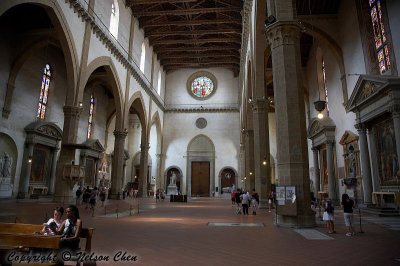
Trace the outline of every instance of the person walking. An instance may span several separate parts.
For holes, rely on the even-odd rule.
[[[259,204],[259,196],[257,192],[256,192],[254,188],[253,191],[251,198],[252,210],[252,214],[255,215],[256,215],[257,208]]]
[[[347,230],[346,236],[354,236],[355,234],[353,226],[353,215],[354,201],[349,198],[348,194],[343,194],[342,197],[341,208],[343,209],[344,213],[344,219]]]
[[[243,210],[243,215],[248,215],[249,201],[249,197],[247,193],[243,193],[240,197],[241,197],[241,201]]]
[[[325,205],[325,210],[323,214],[323,220],[326,221],[328,232],[328,234],[332,234],[337,232],[334,229],[334,208],[331,200],[327,199],[325,202],[324,207]]]
[[[235,194],[235,201],[237,206],[236,211],[237,214],[241,214],[241,194],[242,194],[240,190],[241,189],[237,189],[237,192]]]
[[[268,197],[268,212],[271,212],[274,199],[274,196],[272,191],[271,191]]]

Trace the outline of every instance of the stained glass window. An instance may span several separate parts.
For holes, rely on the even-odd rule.
[[[91,138],[93,129],[93,123],[94,107],[95,103],[94,98],[92,93],[91,95],[90,102],[89,117],[88,124],[88,128],[87,137],[90,138]]]
[[[377,0],[369,0],[370,10],[372,22],[374,37],[375,47],[379,64],[380,73],[383,73],[390,69],[390,60],[389,53],[383,20],[381,5],[381,1]]]
[[[201,98],[209,96],[212,92],[214,88],[214,85],[211,79],[205,76],[204,76],[194,79],[191,85],[191,90],[194,95]]]
[[[48,101],[48,92],[50,84],[51,78],[51,72],[50,65],[46,63],[44,70],[44,74],[43,74],[41,87],[39,101],[37,113],[37,118],[44,120],[45,116],[46,109]]]
[[[329,116],[329,111],[328,94],[328,90],[326,84],[326,72],[324,60],[322,57],[322,68],[323,82],[324,92],[326,104],[327,116]]]

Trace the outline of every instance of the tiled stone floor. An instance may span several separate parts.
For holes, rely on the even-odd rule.
[[[154,199],[130,199],[106,202],[106,209],[97,205],[94,213],[86,210],[83,205],[79,206],[84,227],[95,227],[92,249],[96,255],[110,256],[110,262],[97,263],[101,265],[123,264],[128,265],[230,265],[400,265],[395,259],[400,257],[400,231],[390,230],[386,227],[371,223],[363,224],[364,234],[358,234],[353,237],[346,237],[342,213],[336,210],[335,217],[336,233],[328,236],[327,240],[308,240],[293,229],[274,226],[274,213],[259,209],[256,216],[237,215],[229,200],[203,198],[199,199],[189,199],[189,203],[169,203],[168,201],[156,203]],[[52,214],[52,209],[59,204],[49,203],[0,201],[0,222],[41,223]],[[119,250],[138,257],[136,262],[113,262],[113,257]],[[207,226],[208,223],[262,223],[266,226]],[[326,227],[319,221],[316,229],[325,235]],[[139,202],[139,215],[136,209]],[[117,207],[119,215],[115,214]],[[355,229],[359,231],[358,224]]]

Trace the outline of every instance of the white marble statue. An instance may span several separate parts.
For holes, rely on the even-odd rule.
[[[6,177],[11,177],[12,158],[5,152],[4,151],[4,156],[3,161],[4,159],[3,166],[3,170],[2,168],[3,176]]]
[[[170,185],[175,185],[176,183],[176,179],[177,177],[174,171],[172,171],[172,174],[170,180]]]

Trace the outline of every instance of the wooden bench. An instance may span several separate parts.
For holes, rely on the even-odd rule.
[[[26,224],[14,223],[0,223],[0,247],[3,247],[3,251],[8,249],[21,248],[47,248],[55,250],[59,250],[61,235],[51,236],[39,235],[35,235],[34,233],[42,230],[43,225]],[[85,252],[90,255],[91,249],[91,240],[94,232],[94,228],[82,228],[80,235],[80,239],[86,239],[85,248]]]

